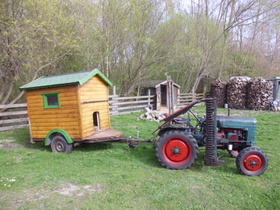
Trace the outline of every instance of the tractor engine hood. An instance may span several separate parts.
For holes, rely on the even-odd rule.
[[[229,128],[242,129],[246,130],[247,129],[254,128],[252,129],[256,128],[257,121],[255,118],[245,117],[240,117],[222,116],[217,116],[217,121],[218,127],[225,128]]]

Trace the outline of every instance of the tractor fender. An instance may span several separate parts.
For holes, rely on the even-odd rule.
[[[45,140],[45,146],[49,146],[51,143],[51,141],[53,137],[54,136],[58,134],[62,135],[70,145],[71,144],[74,142],[70,136],[68,132],[62,129],[55,129],[51,131],[50,131],[47,136]]]
[[[183,127],[173,127],[171,126],[169,127],[170,126],[163,128],[159,131],[157,135],[160,136],[161,136],[166,132],[172,130],[177,130],[184,131],[187,129]]]

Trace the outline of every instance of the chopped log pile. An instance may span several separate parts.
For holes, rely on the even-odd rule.
[[[262,78],[258,77],[250,80],[247,87],[247,108],[257,110],[268,110],[271,103],[273,100],[273,84],[271,81],[267,81]]]
[[[227,83],[224,81],[220,80],[216,80],[212,83],[210,93],[212,97],[217,99],[217,106],[219,107],[223,107],[226,102],[226,89],[227,91],[226,87]]]
[[[247,92],[246,88],[248,81],[247,79],[239,78],[234,78],[230,80],[229,81],[227,85],[227,103],[230,108],[243,109],[247,108],[246,107],[246,104]]]
[[[273,100],[273,83],[264,79],[259,77],[248,80],[247,78],[239,77],[235,77],[226,82],[219,80],[214,81],[211,85],[211,97],[217,98],[217,103],[218,107],[224,107],[224,104],[228,104],[229,109],[230,108],[243,109],[248,108],[246,109],[261,110],[268,110],[270,105]]]

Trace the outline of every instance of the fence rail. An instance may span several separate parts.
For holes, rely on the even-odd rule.
[[[180,93],[178,99],[178,108],[185,106],[195,101],[204,97],[204,94],[200,93],[199,94],[187,93]]]
[[[27,112],[26,107],[27,109],[27,104],[14,104],[12,105],[0,105],[0,131],[5,131],[20,128],[28,127],[29,125],[29,120],[27,116]]]
[[[114,116],[115,115],[119,115],[138,112],[142,111],[146,107],[154,106],[155,100],[155,96],[148,94],[147,96],[127,97],[121,97],[115,94],[109,96],[109,102],[110,114]],[[19,128],[28,127],[29,125],[29,120],[27,114],[27,106],[26,102],[21,104],[5,105],[0,105],[0,131],[5,131]],[[194,101],[200,98],[203,98],[203,94],[180,93],[178,99],[178,108],[185,106]]]
[[[123,114],[132,113],[138,112],[144,109],[145,107],[153,105],[155,96],[151,95],[134,97],[120,97],[116,95],[110,95],[109,98],[110,111],[111,115],[119,115]]]

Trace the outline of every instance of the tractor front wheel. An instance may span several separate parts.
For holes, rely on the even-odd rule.
[[[162,135],[159,139],[156,145],[156,152],[159,162],[165,167],[169,169],[182,170],[190,167],[194,163],[197,158],[198,152],[198,146],[196,141],[192,135],[188,133],[182,131],[176,130],[169,130]]]
[[[71,152],[73,148],[73,144],[69,144],[65,139],[63,136],[57,135],[51,140],[51,148],[53,152],[60,153],[71,153]]]
[[[248,147],[244,149],[238,154],[236,161],[236,164],[237,168],[242,174],[250,176],[257,176],[263,174],[266,170],[268,166],[269,161],[267,156],[260,148],[256,147]]]

